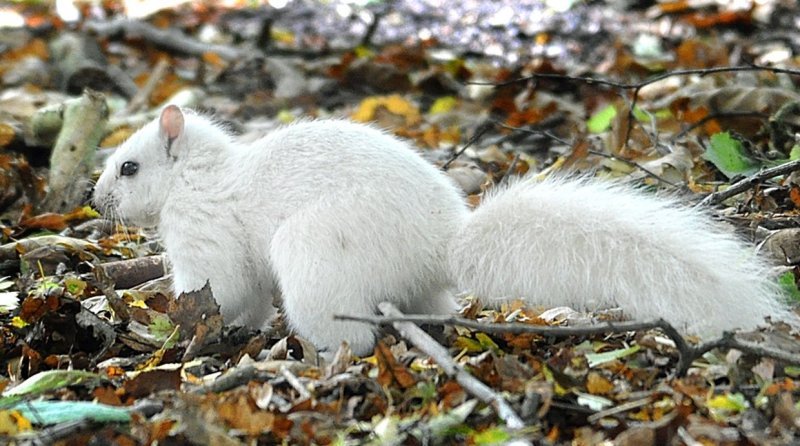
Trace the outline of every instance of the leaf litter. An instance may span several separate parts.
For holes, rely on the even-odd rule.
[[[211,289],[177,301],[170,293],[158,242],[149,231],[110,224],[84,205],[90,177],[84,173],[47,197],[45,184],[56,183],[51,151],[65,140],[82,150],[101,146],[93,163],[84,157],[69,161],[85,172],[96,171],[105,155],[168,102],[210,111],[247,139],[302,117],[344,116],[380,125],[416,142],[425,157],[448,170],[476,203],[482,190],[510,175],[570,168],[631,179],[645,185],[708,194],[754,172],[798,158],[797,40],[791,32],[800,15],[792,1],[771,0],[749,4],[666,2],[620,8],[613,2],[472,1],[455,3],[409,0],[369,4],[290,2],[281,8],[253,2],[159,4],[145,12],[130,2],[78,3],[72,9],[24,1],[0,8],[0,116],[0,342],[0,436],[16,445],[31,442],[134,444],[500,444],[518,441],[559,444],[785,444],[796,440],[800,417],[797,366],[750,351],[715,349],[695,359],[685,374],[676,373],[679,353],[673,340],[658,330],[624,331],[563,337],[535,333],[489,332],[453,325],[434,335],[461,369],[495,391],[523,421],[522,429],[511,428],[497,412],[396,331],[386,329],[372,356],[356,359],[345,344],[328,362],[321,359],[311,344],[290,334],[279,318],[269,333],[223,325]],[[781,284],[797,297],[794,227],[800,202],[795,173],[765,180],[724,202],[718,212],[756,240],[769,236],[763,247],[783,264]],[[535,309],[515,303],[493,312],[472,301],[460,311],[465,318],[495,324],[515,322],[542,327],[618,318],[613,312],[584,315],[569,309]],[[749,339],[798,355],[798,341],[777,329],[776,338],[760,332]],[[681,70],[717,69],[730,65],[749,69],[675,74]],[[96,134],[81,134],[79,123],[88,120]],[[59,58],[65,48],[78,57]]]

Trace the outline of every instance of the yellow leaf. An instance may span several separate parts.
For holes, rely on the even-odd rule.
[[[13,128],[6,124],[0,124],[0,147],[6,146],[12,142],[15,136],[15,132]]]
[[[32,426],[30,422],[17,411],[3,410],[0,413],[0,435],[14,435],[20,432],[32,430]]]
[[[399,95],[391,95],[387,96],[375,96],[364,99],[351,117],[354,121],[365,122],[375,120],[378,109],[382,109],[391,114],[403,117],[406,125],[413,125],[418,124],[421,120],[420,112],[416,106]]]
[[[26,322],[18,316],[16,316],[12,318],[12,320],[11,325],[15,327],[16,328],[23,328],[29,324]]]
[[[362,46],[357,46],[354,51],[355,55],[359,58],[368,58],[373,56],[374,55],[374,51],[366,47]]]
[[[432,114],[438,114],[445,113],[450,111],[456,106],[458,102],[457,98],[450,96],[446,96],[437,99],[430,108],[429,113]]]
[[[457,348],[471,352],[481,352],[485,350],[478,341],[461,336],[454,341],[453,345]]]
[[[597,395],[606,395],[610,393],[614,388],[614,384],[603,376],[596,372],[590,372],[587,377],[586,388],[589,393]]]
[[[295,115],[291,112],[287,110],[284,109],[279,111],[277,115],[277,120],[284,124],[288,124],[292,122],[296,119]]]
[[[113,131],[100,142],[100,147],[105,148],[115,147],[120,145],[126,140],[134,133],[134,129],[127,127],[119,127]]]
[[[271,39],[275,42],[286,44],[293,44],[295,41],[295,35],[290,31],[286,29],[281,29],[273,27],[270,32]]]

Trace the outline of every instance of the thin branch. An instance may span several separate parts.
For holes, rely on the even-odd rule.
[[[432,325],[456,325],[487,333],[531,333],[555,337],[588,336],[606,333],[621,333],[654,329],[658,328],[675,344],[679,357],[676,369],[677,376],[682,376],[687,372],[694,360],[711,350],[717,348],[737,349],[755,355],[769,357],[794,364],[800,364],[800,355],[790,353],[759,346],[736,339],[732,333],[724,333],[721,338],[693,346],[688,343],[677,329],[664,319],[641,322],[634,321],[620,322],[607,321],[593,325],[580,327],[564,327],[542,326],[520,323],[505,323],[501,324],[483,323],[473,320],[449,315],[421,315],[363,316],[335,315],[334,319],[357,321],[380,325],[394,325],[400,323],[408,323]]]
[[[571,147],[574,143],[561,138],[546,130],[527,129],[525,128],[511,126],[504,123],[498,121],[494,121],[495,125],[510,130],[519,132],[526,133],[538,136],[544,136],[552,140]]]
[[[788,174],[800,170],[800,160],[795,160],[781,165],[765,169],[742,180],[721,191],[715,192],[705,197],[697,206],[704,206],[713,205],[746,191],[754,187],[764,181],[774,177]]]
[[[702,126],[708,122],[715,119],[720,118],[748,117],[761,118],[769,118],[768,114],[760,112],[748,111],[731,111],[729,112],[716,112],[708,115],[693,123],[670,138],[670,141],[673,142],[679,139],[695,129]]]
[[[467,391],[485,403],[494,408],[497,414],[506,424],[510,429],[515,430],[523,428],[525,424],[503,398],[481,381],[471,375],[452,359],[448,351],[420,328],[412,322],[399,320],[405,317],[402,312],[389,302],[383,302],[378,305],[379,310],[390,319],[396,319],[392,324],[401,334],[405,338],[432,358],[448,376],[452,377]]]
[[[119,19],[107,22],[91,21],[86,24],[86,29],[105,36],[123,32],[127,38],[139,37],[157,46],[194,56],[201,56],[206,53],[215,53],[227,61],[233,61],[247,56],[247,52],[235,47],[223,45],[205,43],[195,39],[175,29],[161,29],[143,21],[124,19]]]
[[[506,170],[503,175],[500,179],[497,185],[501,185],[507,182],[509,178],[513,175],[520,158],[519,152],[517,152]]]
[[[591,150],[587,152],[593,155],[595,155],[622,162],[633,168],[640,170],[650,177],[660,182],[675,188],[681,187],[680,186],[662,178],[646,168],[633,161],[618,157],[613,155]],[[541,136],[544,136],[552,140],[568,146],[573,146],[574,143],[561,138],[545,130],[538,130],[515,127],[499,122],[495,122],[495,125],[509,130]]]
[[[674,188],[680,188],[681,186],[662,178],[648,169],[633,161],[623,158],[618,157],[614,155],[604,153],[592,150],[589,150],[588,153],[593,155],[598,156],[604,157],[609,159],[621,162],[631,167],[642,171],[646,175],[660,182],[668,185]]]
[[[631,104],[628,110],[628,122],[624,141],[626,145],[629,138],[635,118],[633,114],[637,103],[640,90],[646,86],[671,77],[693,75],[705,76],[709,74],[754,71],[765,71],[777,74],[785,74],[795,76],[800,76],[800,70],[771,67],[753,64],[754,65],[715,67],[709,68],[679,70],[662,73],[648,78],[642,81],[634,83],[629,83],[600,78],[564,75],[552,73],[534,73],[528,76],[499,83],[475,81],[466,82],[467,84],[486,85],[501,87],[537,79],[545,79],[584,83],[588,85],[600,85],[622,90],[632,90]]]
[[[674,76],[699,75],[703,76],[717,73],[754,71],[767,71],[779,74],[786,74],[800,76],[800,70],[786,69],[753,64],[752,65],[716,67],[709,68],[678,70],[662,73],[648,78],[642,81],[634,83],[629,83],[600,78],[580,76],[575,76],[552,73],[534,73],[527,76],[498,83],[479,81],[468,81],[467,84],[486,85],[501,87],[537,79],[545,79],[584,83],[590,85],[594,84],[607,86],[619,89],[639,91],[643,87]]]
[[[152,93],[167,73],[170,67],[170,63],[167,58],[161,58],[153,69],[144,86],[138,90],[128,103],[121,115],[129,115],[140,110],[147,104]]]
[[[494,122],[487,122],[478,127],[474,134],[462,148],[454,153],[448,161],[442,166],[442,170],[447,171],[451,163],[455,161],[465,150],[474,144],[489,130],[494,126]]]

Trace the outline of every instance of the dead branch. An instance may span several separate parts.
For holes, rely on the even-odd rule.
[[[450,165],[468,148],[474,144],[489,130],[493,127],[493,122],[487,122],[478,127],[471,138],[467,142],[462,148],[454,153],[451,158],[446,161],[442,167],[442,170],[447,171]]]
[[[635,118],[633,114],[638,100],[639,91],[646,86],[671,77],[693,75],[705,76],[710,74],[721,73],[759,71],[765,71],[777,74],[785,74],[793,76],[800,76],[800,70],[772,67],[752,64],[754,65],[716,67],[699,69],[676,70],[653,76],[639,82],[629,83],[600,78],[565,75],[553,73],[534,73],[528,76],[498,83],[479,81],[471,81],[466,84],[489,85],[498,88],[514,84],[533,80],[542,79],[570,82],[578,82],[590,85],[600,85],[624,91],[631,91],[631,102],[628,112],[628,122],[624,140],[626,145],[630,135]]]
[[[116,315],[121,321],[126,322],[130,320],[130,314],[127,309],[127,305],[117,294],[114,288],[113,279],[109,277],[104,269],[100,268],[95,268],[95,280],[93,285],[99,289],[107,299],[109,305]]]
[[[161,58],[151,72],[151,73],[144,86],[138,90],[120,115],[127,116],[135,112],[139,112],[147,103],[152,93],[167,73],[170,66],[169,61],[165,58]]]
[[[49,189],[41,206],[42,210],[61,213],[69,211],[80,205],[86,191],[90,175],[94,167],[94,153],[102,137],[108,117],[108,107],[103,94],[86,89],[82,96],[63,102],[63,122],[50,158],[50,169],[48,183]]]
[[[777,350],[736,339],[732,333],[724,333],[721,338],[694,346],[688,343],[677,329],[665,320],[614,322],[608,321],[590,326],[576,327],[541,326],[515,322],[499,324],[478,322],[474,320],[449,315],[401,315],[379,316],[361,316],[335,315],[334,319],[365,322],[377,325],[393,325],[401,323],[407,323],[431,325],[456,325],[487,333],[530,333],[555,337],[588,336],[606,333],[621,333],[654,329],[660,329],[675,345],[678,355],[678,362],[676,366],[676,374],[683,377],[693,362],[707,352],[716,348],[737,349],[750,354],[777,359],[792,364],[800,364],[800,355]]]
[[[800,170],[800,160],[795,160],[781,165],[761,170],[761,171],[735,183],[725,190],[715,192],[705,197],[697,206],[706,206],[716,204],[752,188],[764,181],[773,178],[777,176],[784,175]]]
[[[378,305],[379,310],[388,318],[378,318],[378,320],[387,319],[396,319],[391,323],[401,334],[405,338],[432,358],[448,376],[452,377],[467,391],[485,403],[494,408],[497,414],[506,424],[510,429],[515,430],[523,428],[525,424],[504,399],[485,384],[468,373],[452,359],[446,349],[411,321],[404,321],[405,315],[391,303],[383,302]]]
[[[141,38],[157,46],[193,56],[201,56],[206,53],[215,53],[224,59],[230,61],[240,59],[247,56],[247,52],[231,46],[204,43],[190,37],[176,29],[160,29],[145,22],[126,19],[119,19],[107,22],[91,21],[85,25],[86,29],[102,36],[107,36],[122,33],[128,38]]]
[[[103,273],[115,283],[115,287],[121,289],[126,289],[160,277],[166,274],[167,270],[163,255],[158,255],[110,262],[97,265],[96,268],[103,271]]]

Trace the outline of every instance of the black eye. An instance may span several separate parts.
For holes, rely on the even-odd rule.
[[[131,176],[137,173],[139,167],[138,163],[131,161],[126,161],[121,165],[120,172],[120,176]]]

